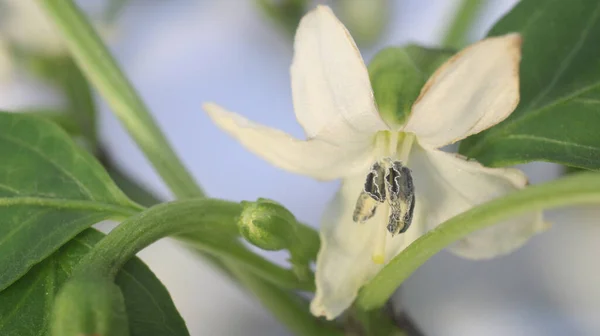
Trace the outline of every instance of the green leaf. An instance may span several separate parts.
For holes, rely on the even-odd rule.
[[[369,310],[383,306],[396,289],[419,267],[434,255],[453,243],[472,233],[503,221],[525,213],[552,208],[584,204],[600,204],[600,173],[586,172],[572,175],[550,182],[529,187],[475,207],[452,218],[420,237],[394,258],[367,284],[359,292],[357,303],[362,309]]]
[[[410,113],[413,104],[418,97],[423,86],[434,71],[454,53],[448,50],[430,49],[414,45],[409,45],[404,47],[395,47],[383,49],[373,59],[368,67],[370,78],[380,115],[390,125],[402,125]]]
[[[11,286],[0,293],[0,335],[12,336],[45,335],[49,334],[51,312],[56,294],[62,285],[69,278],[74,267],[78,264],[80,260],[104,235],[93,229],[88,229],[74,238],[52,255],[34,267],[23,277]],[[136,258],[126,263],[115,279],[123,294],[129,323],[129,329],[132,336],[176,336],[189,335],[184,322],[178,313],[166,289],[145,264]]]
[[[600,169],[600,59],[600,3],[596,0],[549,1],[523,0],[492,29],[489,35],[494,36],[512,32],[520,32],[524,40],[520,70],[521,100],[518,107],[507,120],[490,129],[463,141],[460,148],[462,154],[477,159],[488,166],[503,166],[533,161],[549,161],[589,169]]]
[[[204,195],[202,190],[180,160],[156,123],[145,105],[127,78],[123,75],[116,62],[80,9],[70,0],[36,0],[55,25],[58,31],[64,38],[66,44],[72,56],[86,77],[107,101],[115,114],[125,126],[132,137],[140,147],[164,181],[178,198],[187,198],[200,197]]]
[[[50,83],[62,90],[67,100],[67,107],[66,112],[78,126],[79,134],[87,140],[90,147],[95,151],[98,144],[96,125],[96,108],[93,97],[91,87],[73,60],[67,56],[56,56],[52,57],[46,56],[24,54],[30,69]]]
[[[87,153],[72,142],[67,134],[56,125],[43,119],[21,114],[0,113],[0,188],[0,271],[0,290],[5,288],[27,272],[32,266],[41,261],[77,234],[93,224],[103,220],[125,218],[138,212],[140,207],[131,202],[114,184],[100,165]]]
[[[56,124],[72,137],[75,139],[82,136],[82,131],[80,126],[74,118],[68,114],[62,111],[51,109],[28,109],[24,110],[19,110],[18,113],[22,113],[27,114],[48,120]]]

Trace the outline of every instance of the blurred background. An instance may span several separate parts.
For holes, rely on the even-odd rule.
[[[140,0],[122,1],[80,0],[80,4],[88,11],[118,60],[183,160],[210,196],[238,201],[267,197],[283,203],[302,221],[317,228],[322,211],[338,186],[337,182],[322,183],[277,169],[248,152],[212,124],[201,109],[202,102],[214,101],[251,119],[302,137],[302,129],[295,121],[289,83],[293,25],[271,18],[257,0]],[[426,335],[600,335],[600,273],[596,259],[600,252],[598,218],[600,210],[589,207],[548,212],[548,219],[554,227],[511,255],[489,261],[467,261],[444,252],[431,259],[408,280],[394,298],[395,304],[408,312]],[[288,335],[287,331],[251,297],[173,241],[164,239],[139,254],[168,288],[192,335]],[[366,62],[382,47],[414,42],[427,46],[440,46],[458,9],[463,4],[462,0],[338,0],[329,2],[359,43]],[[5,47],[14,44],[22,51],[53,56],[64,52],[60,41],[31,0],[0,0],[0,109],[14,111],[40,108],[59,109],[64,107],[66,99],[60,92],[25,69]],[[173,197],[101,99],[96,96],[99,107],[99,134],[103,148],[112,162],[165,200]],[[517,2],[512,0],[478,1],[478,13],[467,35],[469,41],[479,40],[493,24]],[[523,166],[534,184],[562,175],[562,167],[550,164],[536,163]],[[279,262],[285,262],[284,254],[266,254]],[[100,228],[110,229],[109,223]]]

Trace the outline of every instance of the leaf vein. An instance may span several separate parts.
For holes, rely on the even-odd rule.
[[[534,106],[541,100],[554,88],[558,81],[566,70],[568,68],[571,66],[573,60],[578,53],[581,49],[587,39],[591,29],[595,22],[600,12],[600,4],[594,12],[581,33],[578,40],[567,56],[561,62],[558,67],[557,71],[548,85],[541,91],[538,94],[527,106],[526,110],[530,110]]]
[[[5,134],[0,134],[0,138],[4,139],[9,142],[10,142],[37,154],[41,158],[43,159],[54,167],[60,172],[66,176],[70,179],[79,187],[81,191],[85,193],[90,200],[95,200],[95,199],[90,190],[77,179],[76,177],[52,160],[52,158],[46,155],[37,148],[20,140]]]
[[[506,136],[506,139],[511,139],[530,140],[535,141],[548,142],[565,146],[572,147],[580,148],[595,151],[600,152],[600,148],[595,147],[576,143],[572,142],[565,141],[544,137],[532,135],[524,134],[513,134]]]

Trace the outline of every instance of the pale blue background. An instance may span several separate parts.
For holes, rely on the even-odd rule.
[[[292,55],[290,40],[278,31],[254,9],[253,1],[239,0],[201,1],[183,0],[159,1],[135,1],[126,11],[111,44],[115,54],[185,163],[211,196],[234,200],[253,200],[259,197],[268,197],[283,203],[304,221],[316,227],[326,203],[338,186],[338,182],[322,183],[277,169],[246,151],[237,143],[213,126],[201,109],[202,102],[215,101],[256,121],[302,136],[302,132],[293,115],[288,70]],[[556,224],[552,231],[537,238],[516,253],[490,262],[475,262],[463,260],[446,253],[436,256],[409,279],[396,299],[410,311],[427,335],[600,335],[600,276],[595,258],[600,253],[597,211],[588,209],[554,213],[548,218]],[[283,335],[287,332],[250,297],[172,242],[164,240],[142,252],[141,256],[166,284],[193,335]],[[362,51],[367,61],[381,46],[402,44],[410,41],[433,46],[441,39],[444,27],[459,1],[453,0],[393,1],[393,22],[378,46]],[[102,106],[101,134],[113,157],[122,166],[163,196],[170,197],[167,189],[109,111]],[[0,86],[0,107],[16,107],[36,101],[57,101],[50,91],[32,96],[31,82],[22,78],[15,83]],[[515,1],[491,0],[472,35],[474,40],[482,37],[493,22],[513,5]],[[557,175],[560,169],[548,163],[525,167],[533,182],[545,181]],[[280,262],[286,257],[277,253],[274,258]]]

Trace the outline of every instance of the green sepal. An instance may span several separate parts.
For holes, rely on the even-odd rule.
[[[453,54],[451,50],[431,49],[415,45],[408,45],[403,47],[392,47],[381,50],[373,59],[368,66],[369,74],[380,116],[390,127],[400,127],[410,114],[412,106],[419,96],[421,89],[433,72]]]

